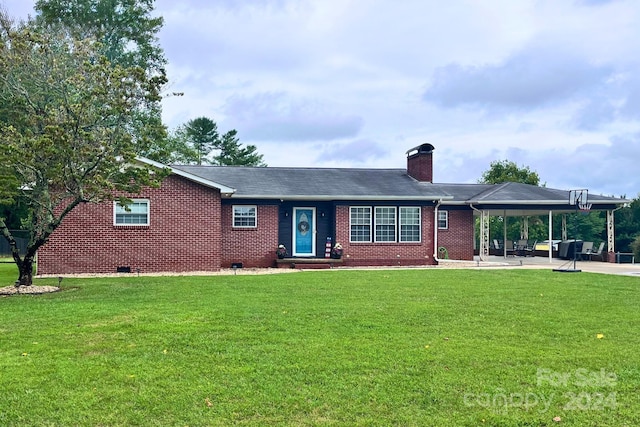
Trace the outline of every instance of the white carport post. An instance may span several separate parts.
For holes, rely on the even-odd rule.
[[[607,210],[607,248],[608,256],[607,260],[612,263],[612,259],[615,261],[614,255],[615,251],[615,242],[614,223],[615,225],[614,216],[614,210]]]
[[[507,256],[507,244],[506,246],[507,238],[507,211],[505,208],[503,218],[503,248],[504,258],[508,257]]]
[[[552,253],[553,242],[552,238],[553,234],[552,232],[553,226],[553,214],[552,210],[549,210],[548,217],[548,252],[549,262],[551,263],[553,262]]]
[[[480,211],[480,241],[479,256],[480,260],[484,261],[488,259],[489,251],[489,212],[484,209]]]
[[[562,214],[562,218],[561,229],[562,227],[561,234],[562,232],[561,237],[562,241],[566,241],[568,239],[567,228],[567,214]]]
[[[521,239],[526,240],[530,239],[529,238],[529,218],[528,216],[524,216],[522,220],[521,227]]]

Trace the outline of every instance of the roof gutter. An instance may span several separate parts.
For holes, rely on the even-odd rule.
[[[307,201],[311,200],[316,201],[349,201],[353,200],[358,201],[441,201],[445,198],[441,197],[426,196],[428,197],[404,196],[399,196],[387,195],[383,196],[377,195],[360,195],[356,196],[348,195],[273,195],[264,196],[266,195],[237,194],[237,193],[232,196],[238,198],[272,200],[287,200],[296,201],[303,200]],[[446,197],[447,200],[453,197]]]
[[[566,201],[552,200],[525,200],[513,201],[503,200],[505,201],[497,200],[491,200],[490,202],[486,202],[478,200],[470,200],[465,203],[472,207],[473,204],[482,204],[487,206],[496,205],[525,205],[523,206],[532,205],[542,205],[540,204],[548,205],[571,206]],[[589,200],[589,203],[596,204],[617,204],[629,202],[625,199],[619,199],[617,200]]]
[[[567,201],[551,200],[516,200],[518,201],[510,200],[492,200],[489,202],[485,202],[478,200],[471,200],[466,202],[471,206],[474,204],[493,205],[538,205],[542,204],[549,205],[568,205]],[[610,201],[605,202],[600,203],[613,203]]]

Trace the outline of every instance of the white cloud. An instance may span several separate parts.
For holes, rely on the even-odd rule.
[[[449,64],[436,70],[432,85],[424,94],[425,101],[434,102],[444,107],[455,107],[462,106],[477,107],[490,110],[496,108],[502,111],[538,108],[566,101],[576,96],[585,96],[592,90],[602,84],[610,74],[609,68],[589,64],[584,59],[565,51],[559,50],[553,47],[540,46],[526,49],[507,59],[504,63],[493,65],[463,67],[457,64]]]
[[[231,127],[243,130],[243,135],[253,141],[273,141],[300,142],[337,139],[356,136],[362,126],[362,119],[356,116],[340,114],[332,111],[316,102],[305,100],[292,100],[284,93],[261,93],[250,97],[236,96],[228,99],[225,108],[226,124]]]
[[[345,144],[320,147],[320,154],[317,159],[319,162],[328,162],[337,166],[346,164],[357,164],[361,166],[365,165],[370,162],[375,160],[384,158],[390,154],[397,154],[388,152],[390,151],[382,145],[374,141],[360,139]]]

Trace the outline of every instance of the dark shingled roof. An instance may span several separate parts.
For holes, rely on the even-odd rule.
[[[240,198],[306,200],[441,200],[446,204],[475,205],[484,207],[507,205],[568,205],[569,191],[518,183],[488,184],[456,184],[420,182],[409,176],[405,169],[310,168],[173,165],[174,170],[181,171],[213,184],[223,185],[235,190],[231,197]],[[589,194],[589,201],[595,205],[615,205],[630,202],[624,199]]]
[[[196,166],[174,165],[172,167],[211,181],[222,184],[235,189],[234,197],[261,198],[280,198],[295,199],[305,198],[341,200],[354,199],[414,199],[427,200],[450,199],[450,195],[446,193],[437,185],[429,183],[419,182],[407,175],[405,169],[361,169],[339,168],[292,168],[270,167],[212,166]]]

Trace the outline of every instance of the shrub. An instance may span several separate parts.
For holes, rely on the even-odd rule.
[[[631,249],[633,252],[636,258],[636,259],[640,259],[640,235],[638,235],[633,241],[630,245]]]

